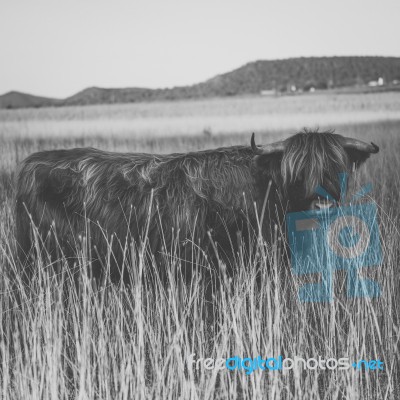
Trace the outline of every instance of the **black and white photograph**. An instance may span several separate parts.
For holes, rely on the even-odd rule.
[[[6,400],[126,400],[141,399],[400,400],[400,2],[394,0],[366,1],[184,0],[0,0],[0,398]]]

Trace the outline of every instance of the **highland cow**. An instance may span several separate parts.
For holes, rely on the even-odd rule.
[[[110,251],[113,261],[111,275],[118,276],[124,248],[132,243],[139,245],[147,238],[150,252],[155,256],[169,251],[176,244],[183,249],[188,240],[206,248],[211,239],[223,255],[235,251],[238,231],[247,237],[250,229],[257,233],[261,225],[264,238],[271,242],[274,225],[283,223],[285,212],[330,206],[328,202],[315,196],[315,187],[322,185],[336,200],[340,199],[338,173],[351,171],[380,149],[374,144],[369,144],[328,132],[311,132],[303,131],[283,141],[263,146],[256,146],[253,133],[250,146],[235,146],[181,154],[160,155],[139,153],[115,153],[89,148],[43,151],[31,155],[22,162],[17,181],[16,224],[20,260],[29,266],[34,244],[33,225],[41,242],[45,243],[52,257],[58,257],[61,252],[68,258],[74,257],[82,237],[89,237],[91,257],[95,276],[101,275],[102,261]]]

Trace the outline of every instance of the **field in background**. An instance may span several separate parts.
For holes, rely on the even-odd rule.
[[[369,94],[327,94],[321,93],[294,96],[238,97],[204,100],[95,106],[9,110],[0,110],[0,137],[38,138],[71,137],[79,138],[94,135],[107,137],[114,136],[134,138],[196,135],[201,133],[228,134],[246,132],[272,130],[297,130],[303,127],[329,127],[333,129],[336,125],[400,119],[400,92],[392,92]]]
[[[335,97],[313,96],[256,99],[252,98],[158,104],[5,111],[0,113],[0,306],[2,321],[0,329],[0,393],[2,398],[47,399],[122,399],[141,398],[224,399],[229,391],[229,398],[310,399],[399,399],[400,349],[400,220],[399,216],[400,170],[400,95],[385,93],[377,95]],[[13,181],[17,162],[34,151],[53,148],[87,146],[120,151],[175,152],[249,143],[251,130],[257,130],[257,142],[267,142],[308,125],[335,128],[338,133],[377,143],[382,149],[358,173],[358,183],[372,182],[379,211],[384,262],[374,275],[382,288],[382,297],[375,299],[348,300],[337,286],[338,298],[331,304],[300,304],[296,298],[297,282],[288,268],[265,243],[258,244],[258,253],[237,259],[238,275],[232,284],[223,281],[211,311],[206,308],[204,297],[205,287],[201,277],[196,277],[191,287],[185,287],[171,275],[170,291],[151,279],[155,266],[143,259],[131,268],[134,282],[147,282],[150,286],[139,284],[129,287],[109,285],[98,293],[93,290],[84,272],[87,260],[83,251],[81,256],[82,288],[79,297],[73,284],[63,288],[48,272],[51,268],[46,258],[38,262],[38,275],[28,289],[22,285],[14,253]],[[385,364],[385,371],[358,371],[256,372],[248,376],[243,372],[193,370],[186,365],[191,353],[199,357],[257,356],[344,357],[355,359],[381,359]],[[261,285],[257,287],[254,277],[260,266],[271,266],[261,269]],[[168,120],[179,121],[180,130],[167,124]],[[214,119],[221,122],[221,129],[207,124]],[[168,268],[177,268],[176,259],[171,257]],[[268,125],[268,118],[275,118],[279,126]],[[187,128],[189,136],[169,136],[175,133],[183,133]],[[242,117],[249,125],[234,125]],[[310,123],[303,124],[303,114],[310,118]],[[123,130],[117,121],[125,121]],[[135,121],[148,125],[143,129]],[[142,137],[144,131],[153,135]]]

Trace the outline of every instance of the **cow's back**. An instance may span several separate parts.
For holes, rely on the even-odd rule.
[[[99,256],[104,258],[112,235],[115,245],[114,251],[119,254],[125,242],[132,240],[140,242],[146,232],[153,252],[159,251],[162,245],[169,246],[174,239],[182,240],[195,234],[197,239],[204,241],[209,230],[224,236],[227,228],[238,229],[238,215],[245,215],[245,205],[244,192],[248,195],[248,205],[252,204],[254,193],[250,169],[251,149],[244,147],[231,147],[214,150],[184,154],[157,155],[137,153],[114,153],[89,148],[46,151],[33,154],[24,160],[18,172],[16,217],[17,223],[17,238],[20,256],[27,258],[33,246],[31,223],[35,224],[40,241],[47,241],[51,252],[55,253],[59,245],[65,254],[76,252],[81,237],[89,234]]]

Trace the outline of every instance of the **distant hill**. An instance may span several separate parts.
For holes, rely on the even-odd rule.
[[[42,97],[20,92],[15,91],[11,91],[1,96],[0,97],[0,109],[27,108],[50,106],[62,105],[63,100],[54,99],[50,98]]]
[[[65,105],[77,105],[100,104],[126,103],[150,100],[157,100],[157,93],[163,90],[159,90],[140,88],[125,88],[121,89],[115,88],[107,88],[90,87],[79,92],[72,96],[65,99],[64,102]]]
[[[319,90],[346,87],[365,86],[371,81],[376,81],[380,78],[389,83],[395,80],[400,81],[400,57],[351,57],[321,57],[295,58],[280,60],[262,60],[249,63],[233,71],[219,75],[204,82],[189,86],[160,89],[134,88],[110,89],[91,87],[63,100],[58,100],[34,96],[17,92],[10,92],[0,97],[0,108],[11,108],[72,105],[107,104],[203,98],[232,96],[250,94],[257,94],[263,91],[285,92],[294,88],[306,91],[312,87]]]
[[[311,57],[309,58],[296,58],[281,60],[265,60],[253,62],[231,72],[218,76],[199,85],[204,91],[218,96],[257,93],[263,90],[269,90],[286,91],[288,86],[295,86],[299,89],[307,90],[311,87],[318,89],[336,88],[367,84],[371,81],[375,81],[382,77],[387,83],[400,78],[400,58],[391,57]]]

